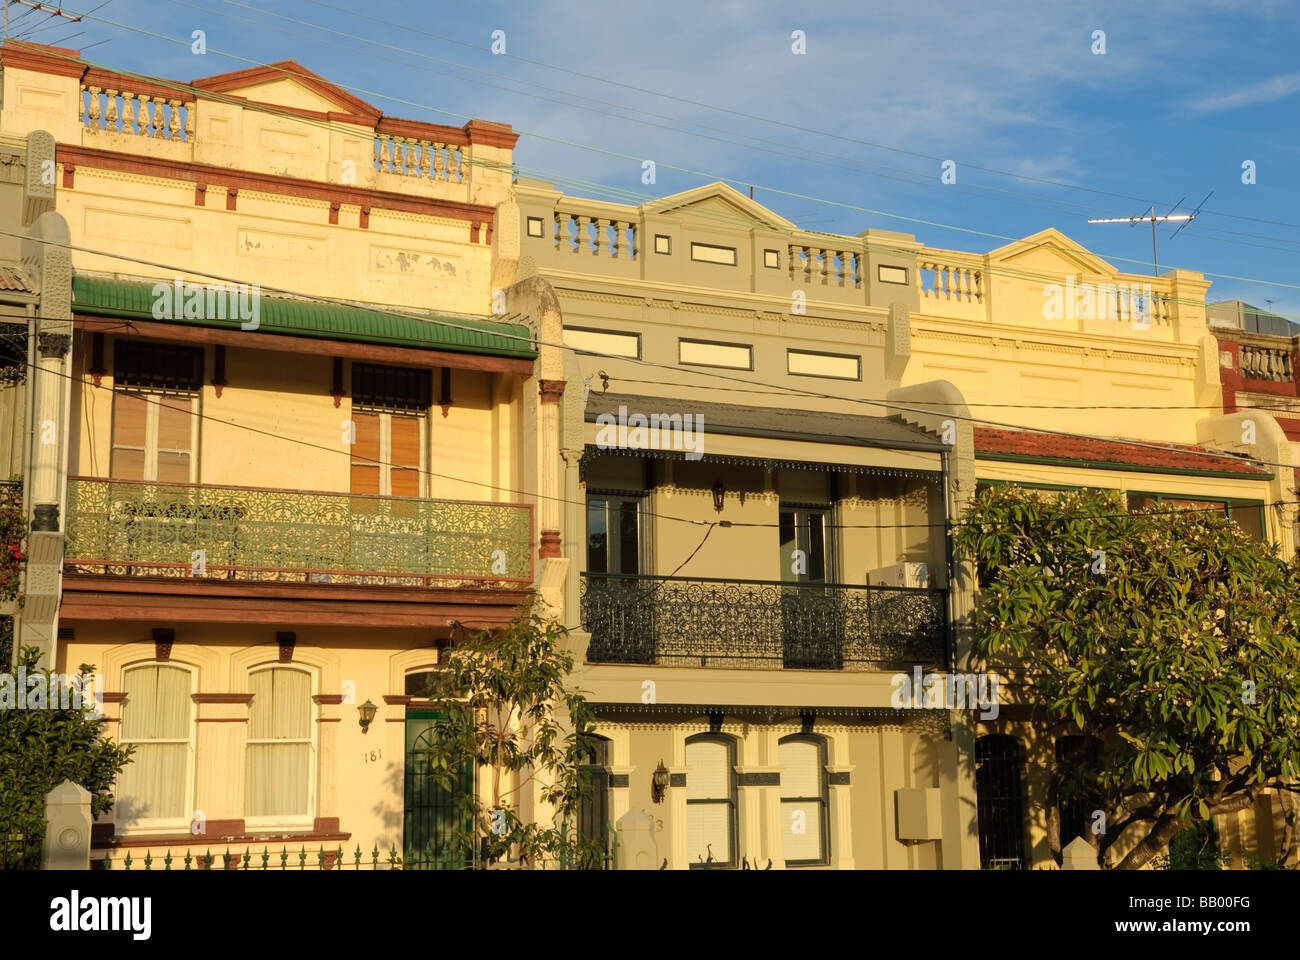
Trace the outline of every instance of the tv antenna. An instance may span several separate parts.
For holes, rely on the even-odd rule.
[[[1143,222],[1151,222],[1153,251],[1153,276],[1159,276],[1156,227],[1158,223],[1180,223],[1179,229],[1170,237],[1171,241],[1185,225],[1196,217],[1213,192],[1211,190],[1191,214],[1179,214],[1173,213],[1182,203],[1182,199],[1172,206],[1170,213],[1156,216],[1153,205],[1143,216],[1129,217],[1088,219],[1087,223],[1126,223],[1133,225]]]

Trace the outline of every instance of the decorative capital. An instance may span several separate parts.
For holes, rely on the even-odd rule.
[[[30,530],[37,532],[59,532],[59,504],[36,504],[33,510],[33,517]]]
[[[70,334],[46,332],[41,332],[37,337],[39,352],[43,358],[63,358],[67,356],[70,350],[72,338]]]
[[[563,395],[566,385],[566,381],[562,380],[546,380],[544,379],[539,381],[539,391],[542,403],[559,403]]]
[[[549,530],[543,530],[540,535],[539,559],[562,557],[561,546],[561,539],[559,531]]]

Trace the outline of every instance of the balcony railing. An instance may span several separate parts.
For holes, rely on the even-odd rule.
[[[582,621],[591,638],[587,659],[592,662],[768,669],[877,670],[946,662],[946,620],[944,590],[824,584],[797,584],[767,581],[584,574],[582,584]]]
[[[460,581],[532,582],[532,510],[530,505],[388,497],[241,487],[128,481],[76,477],[69,480],[65,564],[69,572],[207,579],[403,586],[448,586]]]

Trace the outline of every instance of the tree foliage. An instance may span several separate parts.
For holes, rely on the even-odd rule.
[[[1101,748],[1068,789],[1095,799],[1106,814],[1107,830],[1095,840],[1103,853],[1127,831],[1125,845],[1139,837],[1117,866],[1139,868],[1188,826],[1251,806],[1265,788],[1295,791],[1300,759],[1300,563],[1280,559],[1275,548],[1255,541],[1220,513],[1155,507],[1130,512],[1116,492],[1070,492],[1057,495],[999,485],[976,493],[955,542],[959,554],[977,564],[981,589],[973,656],[987,664],[1002,664],[1014,685],[1064,731],[1098,739]]]
[[[114,802],[112,791],[118,775],[129,761],[134,747],[119,745],[102,737],[104,718],[80,708],[75,705],[67,708],[0,709],[0,868],[40,868],[40,847],[45,832],[45,797],[52,789],[68,779],[90,792],[92,814],[97,816],[110,810]],[[27,679],[41,678],[49,691],[50,672],[37,669],[39,650],[35,647],[24,647],[12,674],[17,680],[17,667],[24,667]],[[79,669],[83,684],[94,668],[84,663]]]
[[[448,648],[446,688],[452,692],[440,701],[447,720],[433,724],[427,751],[428,771],[443,788],[459,795],[465,822],[463,842],[484,852],[483,862],[549,863],[581,868],[598,866],[604,846],[581,839],[576,828],[577,815],[586,791],[582,773],[595,745],[592,714],[580,694],[564,685],[573,667],[573,656],[561,647],[566,628],[529,611],[499,630],[473,633]],[[522,814],[521,795],[530,790],[552,810],[549,821]],[[479,770],[481,789],[467,793],[458,787],[466,764]]]

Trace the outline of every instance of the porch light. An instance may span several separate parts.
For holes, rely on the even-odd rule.
[[[361,731],[365,733],[377,714],[378,708],[373,702],[367,699],[367,701],[358,707]]]
[[[670,782],[670,777],[669,772],[661,760],[653,774],[651,788],[652,801],[657,804],[662,802],[662,801]]]
[[[724,509],[725,488],[722,482],[719,480],[714,483],[712,488],[713,498],[713,504],[715,511],[720,512]]]

